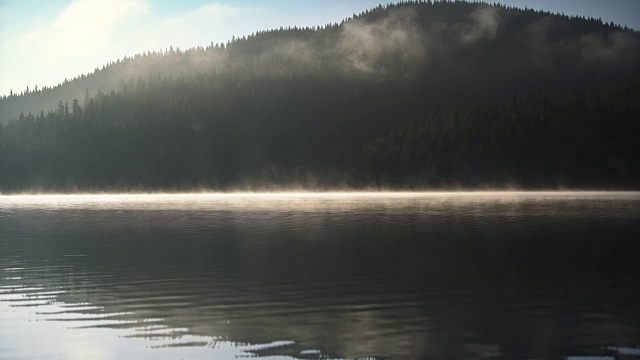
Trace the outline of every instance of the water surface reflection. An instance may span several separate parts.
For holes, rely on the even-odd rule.
[[[0,197],[0,353],[12,358],[35,358],[46,355],[63,358],[234,358],[240,356],[286,356],[302,358],[366,356],[439,359],[528,358],[550,359],[591,355],[634,358],[640,341],[640,268],[635,250],[640,233],[640,193],[515,193],[293,194],[50,196]]]

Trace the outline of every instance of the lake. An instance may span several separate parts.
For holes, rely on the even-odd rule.
[[[487,193],[346,193],[0,196],[0,359],[230,359],[249,357],[276,359],[307,358],[487,359],[640,359],[640,193],[589,192]]]

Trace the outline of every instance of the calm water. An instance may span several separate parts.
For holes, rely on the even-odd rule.
[[[640,193],[515,193],[433,194],[213,195],[63,196],[0,197],[0,359],[143,359],[326,358],[389,357],[403,359],[640,359]]]

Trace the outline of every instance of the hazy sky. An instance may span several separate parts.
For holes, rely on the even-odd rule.
[[[8,94],[10,89],[18,92],[34,85],[54,85],[122,57],[148,50],[159,50],[171,46],[184,48],[218,42],[224,42],[233,36],[247,35],[255,31],[285,26],[309,26],[337,22],[356,13],[379,4],[380,0],[288,0],[268,1],[246,0],[185,0],[179,1],[153,0],[0,0],[0,94]],[[582,14],[640,29],[640,0],[491,0],[514,5],[544,9],[567,14]]]

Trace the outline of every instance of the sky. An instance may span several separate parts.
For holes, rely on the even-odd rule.
[[[379,4],[381,0],[285,0],[269,1],[247,0],[186,0],[178,1],[156,0],[0,0],[0,95],[45,85],[52,86],[93,70],[126,55],[131,56],[143,51],[165,49],[171,46],[183,49],[211,43],[225,42],[233,36],[248,35],[255,31],[290,26],[311,26],[337,22]],[[640,0],[491,0],[501,3],[574,15],[578,14],[602,19],[607,22],[611,21],[640,30]]]

